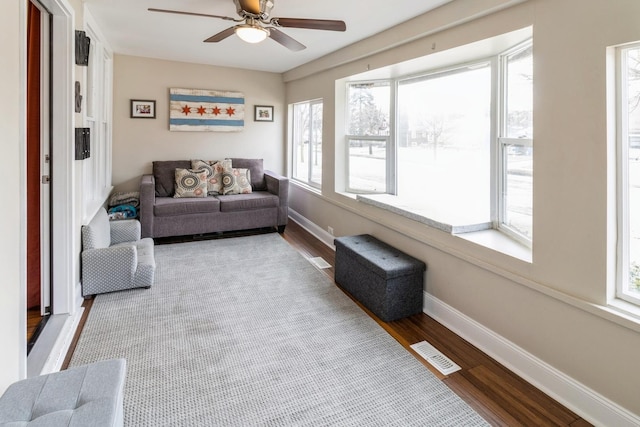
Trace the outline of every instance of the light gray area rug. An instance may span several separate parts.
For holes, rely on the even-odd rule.
[[[97,296],[71,361],[72,366],[110,358],[126,358],[128,366],[125,394],[125,426],[485,426],[486,422],[368,316],[324,275],[277,234],[273,234],[156,246],[157,279],[151,289],[131,290]]]

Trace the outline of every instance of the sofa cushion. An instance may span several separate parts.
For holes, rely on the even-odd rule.
[[[233,168],[245,168],[250,170],[251,178],[251,186],[254,191],[261,191],[266,190],[266,184],[264,176],[263,159],[231,158]]]
[[[176,161],[153,161],[153,173],[155,181],[155,192],[157,197],[171,197],[174,195],[175,179],[175,172],[176,168],[190,168],[192,163],[188,160],[180,160]]]
[[[220,195],[216,197],[220,202],[220,212],[228,212],[278,207],[279,203],[279,198],[277,196],[265,191],[259,191],[248,194],[230,195]]]
[[[231,168],[232,166],[231,159],[219,160],[221,161],[216,160],[212,161],[198,160],[191,160],[191,169],[205,169],[207,172],[208,195],[216,195],[222,193],[222,175],[225,168]]]
[[[164,216],[174,216],[188,214],[213,213],[220,211],[220,201],[214,197],[198,198],[164,198],[156,198],[156,202],[154,206],[154,215],[159,217]]]
[[[190,169],[177,168],[175,171],[175,187],[174,198],[200,198],[207,197],[207,173],[205,169],[194,170]]]
[[[224,170],[222,177],[223,190],[221,194],[226,195],[249,194],[252,193],[252,189],[250,181],[250,173],[249,169],[241,168],[232,168]]]

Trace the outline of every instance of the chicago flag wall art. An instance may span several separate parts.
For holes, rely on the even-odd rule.
[[[243,93],[239,92],[201,89],[190,89],[170,88],[170,119],[169,130],[174,131],[241,131],[244,126],[244,114],[245,106]]]

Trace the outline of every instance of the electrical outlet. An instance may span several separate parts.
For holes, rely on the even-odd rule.
[[[334,235],[334,231],[333,227],[329,226],[327,228],[328,233],[333,236]]]

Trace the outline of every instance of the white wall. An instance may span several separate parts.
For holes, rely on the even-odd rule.
[[[0,3],[0,18],[3,35],[0,39],[0,51],[3,61],[0,71],[0,88],[4,98],[0,108],[0,177],[7,186],[3,193],[5,205],[0,211],[0,269],[3,279],[0,288],[0,340],[2,347],[0,354],[0,393],[13,382],[27,376],[26,333],[26,292],[25,265],[26,237],[24,183],[26,175],[25,149],[26,145],[25,123],[26,105],[24,81],[26,77],[26,13],[28,0]],[[74,114],[73,81],[80,81],[82,87],[86,87],[83,72],[73,64],[73,30],[83,28],[82,0],[41,0],[54,15],[54,78],[58,78],[53,85],[53,153],[55,177],[52,183],[54,187],[53,232],[54,236],[53,303],[55,321],[49,321],[41,336],[47,335],[47,340],[40,340],[29,356],[29,370],[33,365],[46,370],[58,369],[72,335],[80,313],[79,270],[80,234],[82,203],[75,195],[83,193],[84,183],[75,170],[82,164],[73,159],[71,133],[75,124],[82,125],[82,115]],[[35,352],[39,362],[33,363]]]
[[[24,190],[21,165],[25,161],[21,143],[24,137],[24,112],[25,104],[21,92],[20,63],[25,59],[20,57],[20,47],[23,42],[20,25],[25,10],[19,2],[0,2],[0,25],[3,34],[0,38],[0,55],[4,64],[0,68],[0,91],[4,98],[0,106],[0,180],[6,185],[3,197],[6,202],[4,208],[0,210],[0,269],[2,273],[2,281],[0,285],[0,338],[3,344],[0,353],[0,394],[12,382],[24,376],[26,372],[26,321],[24,317],[26,302],[24,267],[25,261],[24,229],[20,225],[26,208],[20,204],[20,192]]]
[[[612,244],[607,232],[613,228],[608,162],[606,91],[606,47],[640,39],[640,2],[633,0],[532,0],[463,24],[476,2],[462,0],[451,3],[430,14],[391,30],[389,34],[414,36],[429,27],[443,30],[384,52],[390,38],[373,38],[286,73],[287,103],[316,98],[324,98],[323,187],[321,196],[293,184],[290,194],[290,207],[323,230],[333,226],[336,235],[371,233],[427,262],[426,297],[452,308],[567,378],[590,394],[591,390],[608,405],[640,415],[640,372],[636,367],[640,348],[640,321],[613,315],[604,307],[611,274]],[[533,25],[534,43],[534,227],[533,263],[523,262],[371,206],[363,206],[333,190],[337,164],[335,135],[342,133],[334,127],[335,80],[347,76],[498,35]],[[577,396],[557,396],[574,408],[586,409]],[[348,63],[347,57],[362,58]]]
[[[113,165],[113,184],[119,191],[133,191],[138,189],[140,177],[143,173],[150,173],[153,160],[205,159],[210,160],[227,157],[263,158],[265,168],[280,173],[284,173],[284,122],[286,118],[284,107],[284,85],[280,74],[185,63],[120,55],[116,55],[114,60]],[[245,125],[243,130],[238,132],[183,132],[169,131],[169,91],[171,87],[182,88],[226,90],[243,92],[245,97]],[[156,100],[156,119],[130,119],[130,99]],[[253,105],[274,105],[274,122],[254,122]]]

